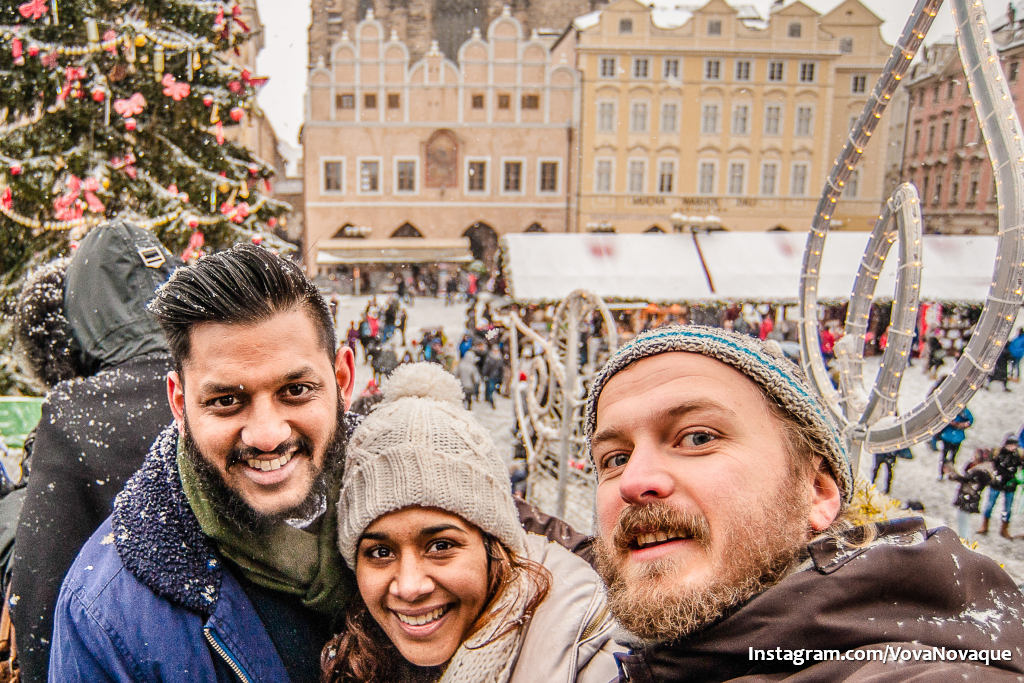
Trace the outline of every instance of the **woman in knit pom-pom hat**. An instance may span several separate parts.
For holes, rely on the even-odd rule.
[[[607,681],[615,676],[613,624],[606,608],[601,581],[587,563],[559,545],[522,530],[515,508],[506,466],[485,429],[462,406],[463,393],[458,380],[435,364],[419,363],[398,367],[383,386],[384,399],[354,432],[349,445],[339,504],[339,546],[342,556],[355,573],[360,597],[345,609],[343,631],[328,643],[322,654],[323,678],[327,681],[575,681]]]

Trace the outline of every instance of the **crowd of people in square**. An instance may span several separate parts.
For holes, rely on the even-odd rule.
[[[434,329],[407,340],[401,297],[372,301],[340,340],[328,301],[295,263],[255,244],[240,245],[182,267],[143,230],[119,223],[93,229],[58,277],[40,280],[24,300],[23,335],[40,360],[64,354],[31,449],[29,493],[17,534],[10,597],[22,681],[641,681],[906,679],[1018,679],[1024,675],[1024,594],[997,562],[964,546],[953,529],[927,527],[920,517],[869,523],[853,515],[854,477],[842,435],[810,385],[763,324],[709,326],[678,318],[637,332],[598,366],[583,409],[584,448],[596,474],[596,534],[587,537],[514,495],[506,459],[469,407],[492,399],[509,379],[502,332],[482,315],[456,344]],[[1006,529],[1021,461],[1017,435],[957,471],[955,448],[944,450],[942,472],[958,481],[967,515],[979,510],[982,487],[990,487],[983,529],[1001,496]],[[356,410],[356,360],[373,364],[375,397]],[[163,259],[138,259],[145,247],[155,247]]]

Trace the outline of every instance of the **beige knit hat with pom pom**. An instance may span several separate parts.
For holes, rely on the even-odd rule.
[[[383,399],[355,430],[349,443],[338,509],[339,529],[338,548],[349,567],[355,569],[357,544],[366,527],[383,514],[412,506],[436,508],[453,513],[502,541],[513,552],[525,556],[525,535],[515,510],[507,468],[486,430],[462,407],[463,393],[459,380],[436,364],[422,362],[399,366],[382,385]]]

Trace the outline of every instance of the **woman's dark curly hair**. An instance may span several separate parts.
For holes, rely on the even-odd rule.
[[[74,359],[74,340],[70,325],[64,314],[64,289],[65,277],[70,258],[62,257],[44,264],[28,275],[16,302],[15,338],[29,365],[30,372],[48,387],[82,374]]]
[[[321,654],[321,682],[326,683],[363,683],[373,681],[397,681],[416,683],[437,681],[446,666],[425,668],[413,666],[400,653],[370,614],[360,597],[356,594],[345,610],[343,630],[326,644]],[[518,574],[522,574],[532,586],[533,596],[525,607],[523,618],[512,623],[493,636],[493,641],[514,629],[523,628],[538,606],[546,597],[551,584],[551,573],[540,564],[513,554],[495,537],[484,534],[488,558],[488,601],[466,638],[485,628],[495,616],[488,612],[504,586],[508,585]]]

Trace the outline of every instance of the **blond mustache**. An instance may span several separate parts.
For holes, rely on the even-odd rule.
[[[625,508],[620,514],[612,535],[612,544],[619,550],[625,551],[630,549],[631,545],[640,534],[663,533],[671,537],[682,537],[694,540],[703,548],[710,547],[711,533],[709,524],[703,515],[683,510],[679,510],[665,503],[657,502],[643,505],[632,505]]]

